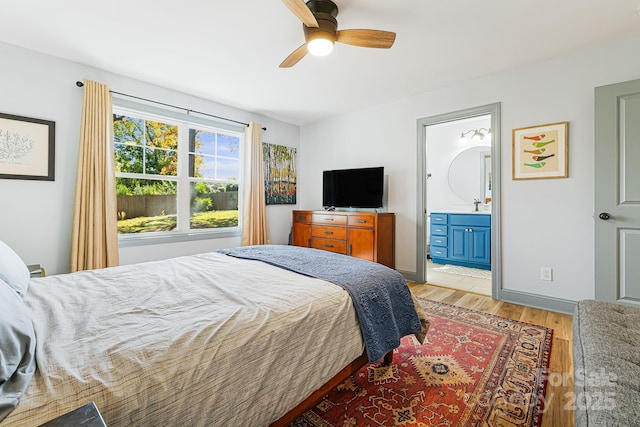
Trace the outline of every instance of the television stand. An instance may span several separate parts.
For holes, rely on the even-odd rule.
[[[292,214],[292,245],[308,247],[330,251],[383,264],[391,268],[395,268],[395,215],[390,213],[320,211],[294,210]]]

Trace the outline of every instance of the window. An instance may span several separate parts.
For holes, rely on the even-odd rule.
[[[241,151],[244,137],[243,133],[217,128],[214,123],[209,124],[153,115],[143,112],[114,107],[114,146],[118,219],[118,233],[122,234],[164,232],[165,235],[183,232],[205,232],[238,230],[239,207],[238,196],[241,185]]]

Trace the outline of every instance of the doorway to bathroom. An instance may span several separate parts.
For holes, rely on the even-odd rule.
[[[490,296],[499,300],[501,286],[500,263],[500,103],[426,118],[418,119],[418,205],[419,221],[417,237],[417,283],[427,283]]]

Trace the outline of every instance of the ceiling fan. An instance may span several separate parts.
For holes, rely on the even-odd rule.
[[[332,0],[308,0],[305,4],[304,0],[281,0],[302,22],[306,42],[295,50],[280,64],[280,68],[289,68],[296,64],[308,53],[318,56],[328,55],[332,50],[335,42],[362,47],[389,49],[394,43],[396,36],[394,32],[364,29],[337,30],[337,23],[338,7]]]

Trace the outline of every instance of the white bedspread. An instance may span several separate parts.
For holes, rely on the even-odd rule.
[[[36,354],[38,369],[23,399],[1,425],[35,426],[94,400],[108,426],[261,426],[273,422],[305,398],[363,352],[364,347],[354,308],[346,291],[328,282],[300,275],[259,262],[238,259],[215,253],[31,280],[25,301],[32,313],[37,339]]]

